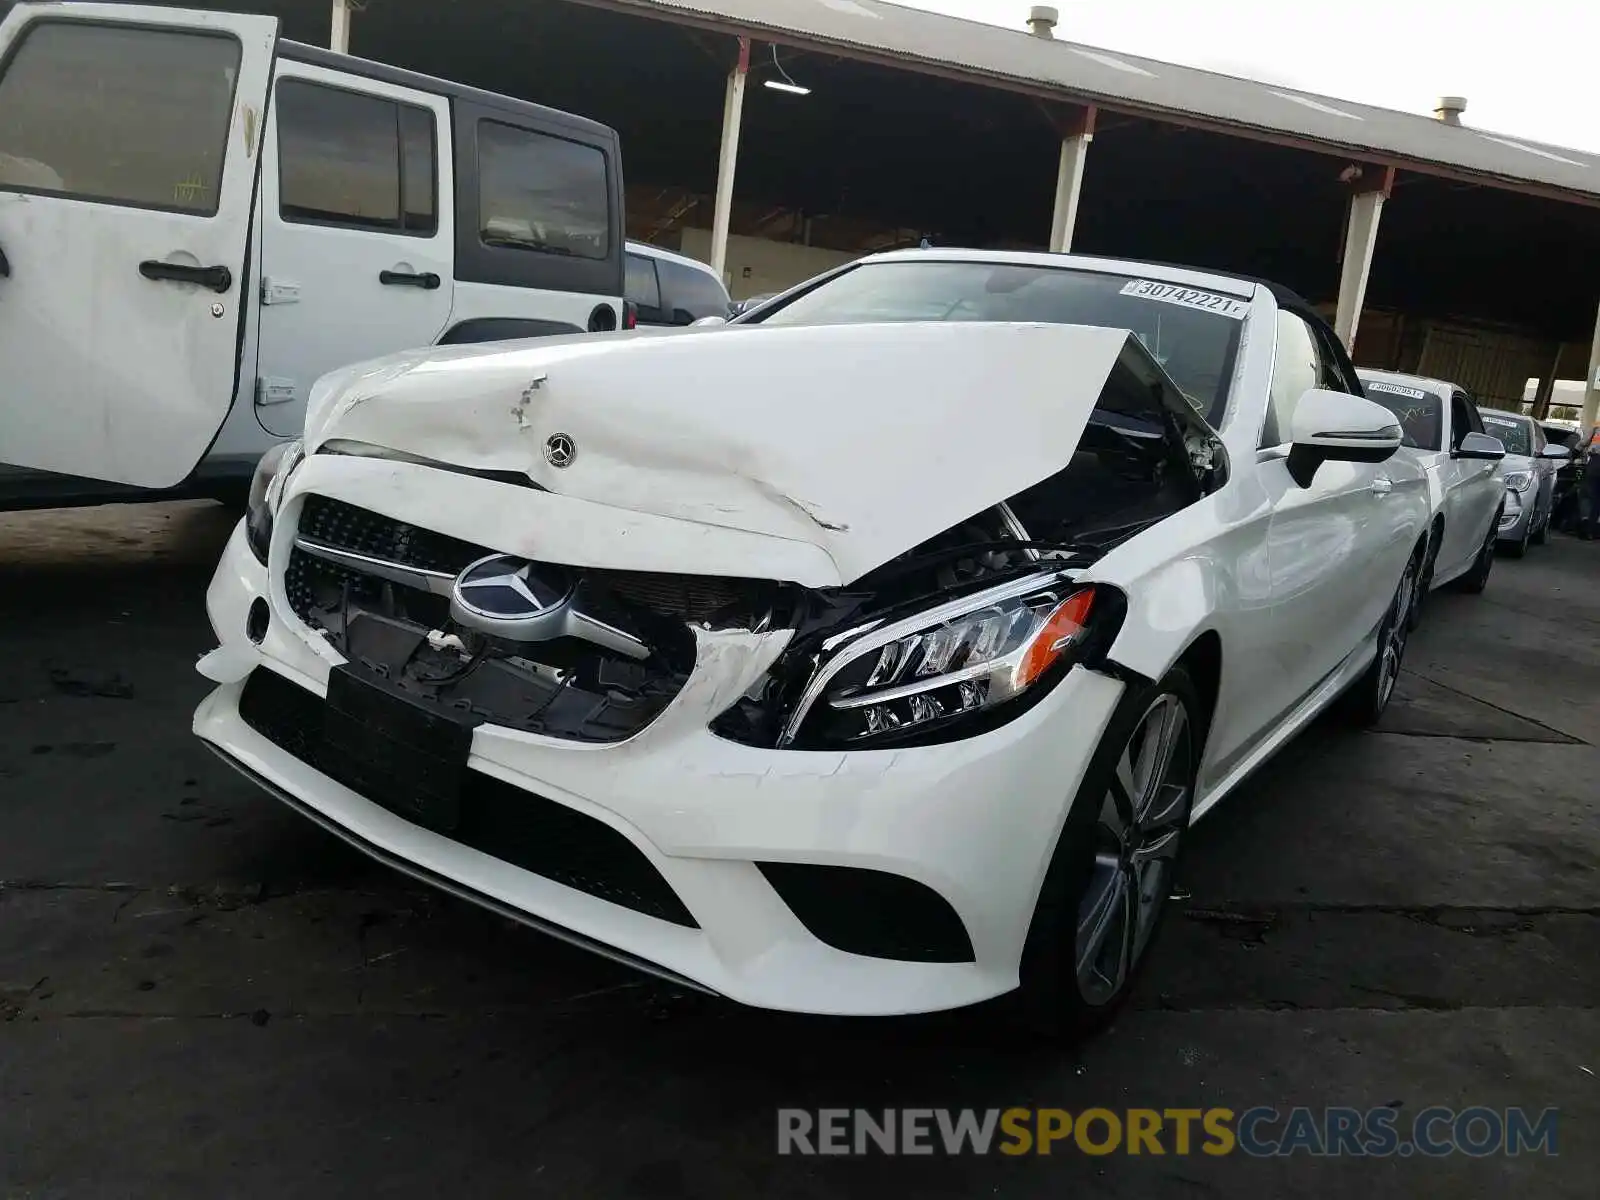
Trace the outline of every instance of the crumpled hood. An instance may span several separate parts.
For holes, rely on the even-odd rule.
[[[1099,394],[1130,334],[1123,330],[1046,324],[902,323],[819,327],[713,327],[670,334],[579,336],[408,352],[336,372],[313,389],[304,436],[308,453],[335,439],[364,443],[470,470],[515,473],[560,496],[636,513],[812,544],[832,559],[842,584],[1060,470],[1071,458]],[[572,448],[571,462],[558,468],[557,441]]]

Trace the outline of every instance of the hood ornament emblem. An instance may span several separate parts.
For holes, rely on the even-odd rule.
[[[568,467],[576,457],[577,447],[571,436],[564,433],[556,433],[547,438],[544,448],[544,455],[548,463],[555,468],[562,469]]]

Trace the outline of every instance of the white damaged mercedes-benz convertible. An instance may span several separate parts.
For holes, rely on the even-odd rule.
[[[266,459],[207,595],[218,645],[198,666],[217,685],[195,713],[195,733],[230,763],[300,812],[377,858],[457,895],[667,978],[756,1006],[821,1013],[894,1014],[960,1007],[1004,995],[1032,1020],[1082,1032],[1114,1012],[1149,954],[1188,827],[1330,703],[1369,723],[1385,708],[1399,671],[1430,512],[1421,471],[1400,456],[1396,417],[1366,399],[1346,353],[1313,309],[1273,284],[1173,267],[1061,255],[923,250],[873,256],[818,278],[721,327],[419,350],[340,371],[314,389],[303,439]]]

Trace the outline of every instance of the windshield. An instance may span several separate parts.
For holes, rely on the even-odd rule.
[[[1369,399],[1391,411],[1400,421],[1405,446],[1426,450],[1441,449],[1443,400],[1436,394],[1416,387],[1382,381],[1362,379],[1363,388]]]
[[[774,326],[926,321],[1042,322],[1124,328],[1133,332],[1213,426],[1221,422],[1247,304],[1242,298],[1151,280],[1072,269],[974,261],[936,261],[867,263],[840,273],[752,322]]]
[[[1487,434],[1497,438],[1503,443],[1508,454],[1527,456],[1532,456],[1530,429],[1528,423],[1510,416],[1496,415],[1486,411],[1479,411]]]

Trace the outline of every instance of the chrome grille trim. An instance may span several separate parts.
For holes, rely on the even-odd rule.
[[[455,575],[382,559],[335,547],[298,534],[294,543],[296,548],[312,556],[392,582],[448,597],[451,593]]]

